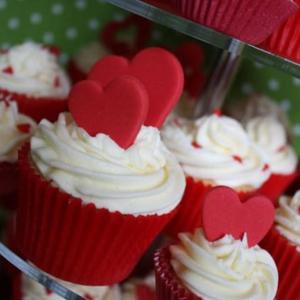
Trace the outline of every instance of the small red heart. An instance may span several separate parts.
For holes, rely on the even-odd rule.
[[[113,53],[119,55],[123,55],[129,57],[133,56],[140,50],[145,47],[150,37],[152,26],[151,22],[145,19],[135,15],[131,15],[125,19],[121,21],[114,21],[107,24],[104,28],[101,34],[101,39],[104,45]],[[118,34],[132,27],[136,28],[136,33],[133,37],[132,45],[129,41],[120,41],[118,38]]]
[[[144,125],[159,127],[163,124],[166,117],[175,106],[181,95],[183,89],[184,77],[182,68],[179,62],[173,54],[161,48],[149,48],[140,52],[130,61],[124,57],[116,56],[108,56],[96,63],[93,67],[88,77],[91,80],[98,81],[103,86],[105,86],[114,79],[123,75],[130,75],[140,80],[145,86],[149,96],[149,111]]]
[[[239,198],[237,193],[231,188],[221,186],[215,188],[209,192],[204,200],[202,213],[203,227],[206,238],[210,241],[215,241],[227,234],[231,235],[236,239],[241,239],[246,232],[247,234],[249,248],[250,247],[257,245],[264,237],[270,229],[273,223],[275,214],[275,209],[271,201],[267,198],[263,196],[255,196],[242,203]]]
[[[72,89],[69,98],[69,109],[74,119],[78,126],[84,128],[92,137],[99,133],[108,134],[120,147],[127,149],[134,141],[139,131],[147,116],[149,102],[147,93],[144,87],[136,78],[129,76],[122,76],[112,81],[104,88],[98,83],[94,81],[88,80],[83,81],[75,85]]]
[[[10,75],[14,73],[13,68],[10,66],[6,67],[6,68],[2,70],[2,72]]]
[[[27,123],[22,123],[17,125],[18,130],[24,133],[29,133],[31,128],[31,125]]]

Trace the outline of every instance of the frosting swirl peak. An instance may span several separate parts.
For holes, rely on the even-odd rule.
[[[256,246],[248,249],[246,237],[243,241],[232,239],[234,238],[228,235],[215,242],[210,242],[206,240],[201,229],[197,229],[194,234],[180,234],[179,237],[181,244],[170,247],[171,257],[171,263],[178,277],[186,287],[196,295],[205,300],[225,300],[240,299],[273,300],[277,292],[278,280],[278,274],[276,266],[271,256],[264,250]]]

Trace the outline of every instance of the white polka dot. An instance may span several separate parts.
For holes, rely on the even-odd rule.
[[[258,62],[254,62],[254,64],[255,68],[259,69],[263,69],[264,67],[264,65]]]
[[[156,40],[160,40],[162,37],[162,32],[158,30],[154,30],[152,33],[152,38]]]
[[[42,19],[42,15],[39,13],[32,13],[30,17],[30,20],[32,24],[37,24],[41,23]]]
[[[7,5],[7,1],[5,0],[0,0],[0,10],[5,9]]]
[[[296,124],[293,128],[293,132],[296,136],[300,136],[300,124]]]
[[[272,79],[268,81],[268,87],[271,91],[275,91],[279,90],[280,86],[279,82],[277,81],[279,80],[273,79]]]
[[[91,19],[90,21],[89,19],[88,25],[90,29],[94,30],[98,29],[100,24],[99,23],[98,19]]]
[[[76,0],[75,3],[76,8],[81,10],[85,9],[87,4],[85,0]]]
[[[113,16],[113,20],[116,21],[123,21],[125,19],[125,15],[121,14],[114,14]]]
[[[65,53],[62,53],[59,57],[59,62],[62,64],[66,64],[67,63],[69,59],[69,55]]]
[[[54,15],[58,15],[62,14],[64,10],[64,6],[60,3],[55,3],[52,7],[52,12]]]
[[[17,18],[11,18],[8,22],[8,27],[13,30],[17,29],[19,27],[20,23],[19,19]]]
[[[291,103],[289,99],[285,99],[280,102],[280,106],[286,113],[291,107]]]
[[[66,35],[68,39],[75,39],[78,35],[77,29],[75,27],[71,27],[66,30]]]
[[[300,86],[300,78],[294,77],[293,78],[293,84],[297,86]]]
[[[43,40],[45,43],[50,44],[54,42],[54,34],[51,32],[45,32],[43,36]]]
[[[252,85],[249,83],[244,83],[241,88],[242,93],[246,94],[244,95],[248,95],[252,93],[253,93],[254,89]]]

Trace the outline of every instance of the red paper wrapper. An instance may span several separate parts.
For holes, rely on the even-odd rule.
[[[39,122],[45,118],[52,122],[56,121],[59,114],[60,113],[68,110],[67,99],[43,98],[36,98],[27,96],[22,94],[14,93],[10,92],[6,90],[0,89],[0,95],[4,96],[2,98],[9,97],[12,101],[16,101],[18,105],[19,112],[31,117],[37,122]]]
[[[203,200],[205,196],[214,186],[205,184],[201,181],[196,180],[190,177],[186,177],[186,187],[184,195],[178,209],[178,213],[167,227],[165,231],[167,234],[176,239],[179,232],[193,232],[197,228],[202,227],[202,210]],[[241,200],[244,201],[250,196],[255,194],[256,190],[246,193],[242,192],[238,193]]]
[[[7,209],[11,210],[15,210],[17,205],[17,194],[18,172],[18,165],[19,164],[15,163],[2,162],[1,164],[0,162],[0,205]]]
[[[68,67],[68,73],[71,79],[73,84],[74,84],[87,78],[87,74],[80,70],[74,60],[70,60]]]
[[[273,257],[276,263],[278,269],[279,275],[279,286],[277,295],[276,299],[293,300],[299,299],[300,295],[300,278],[299,274],[300,264],[300,252],[296,250],[296,246],[291,244],[286,238],[281,235],[275,227],[273,228],[261,243],[261,246],[269,252]]]
[[[297,12],[290,16],[287,21],[270,36],[262,45],[262,47],[274,53],[285,57],[293,60],[300,63],[300,37],[299,33],[300,29],[300,10],[297,10]],[[299,6],[300,0],[294,0]]]
[[[297,171],[289,175],[285,175],[273,174],[271,176],[264,184],[259,190],[259,193],[266,196],[267,197],[273,202],[276,207],[278,199],[289,187],[299,176],[299,171]]]
[[[12,300],[21,300],[23,299],[21,287],[22,282],[21,274],[20,272],[16,274],[15,275],[11,280],[12,288]]]
[[[44,271],[58,278],[71,282],[86,285],[110,285],[124,280],[134,268],[138,261],[154,239],[174,215],[176,210],[161,216],[154,215],[148,216],[139,216],[127,215],[116,212],[112,213],[105,209],[97,209],[94,204],[87,204],[83,201],[59,190],[40,176],[32,165],[29,156],[29,145],[25,145],[19,155],[20,177],[20,201],[17,213],[17,237],[18,247],[22,255]]]
[[[194,0],[172,0],[182,14],[184,16],[197,22],[252,44],[258,44],[262,42],[292,14],[297,10],[297,6],[293,1],[279,0],[274,0],[272,1],[266,0]]]
[[[158,300],[200,300],[202,299],[193,294],[187,289],[184,287],[176,275],[170,263],[170,253],[168,248],[163,248],[158,250],[155,254],[154,259],[155,270],[156,282],[156,295]]]

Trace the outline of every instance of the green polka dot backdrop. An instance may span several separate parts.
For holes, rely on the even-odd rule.
[[[109,20],[120,20],[124,17],[126,13],[100,0],[0,0],[0,47],[5,48],[24,41],[32,40],[44,43],[58,45],[62,49],[61,62],[66,63],[71,55],[75,53],[79,48],[89,42],[97,39],[100,30]],[[290,118],[295,136],[295,145],[300,154],[300,98],[300,80],[282,72],[262,65],[252,61],[244,60],[234,85],[230,94],[231,98],[239,98],[255,92],[262,92],[272,97],[288,114]],[[162,44],[172,45],[186,38],[179,34],[156,25],[152,35],[152,44],[158,45]],[[213,56],[207,56],[208,60],[213,60]],[[214,52],[209,48],[209,53]]]

